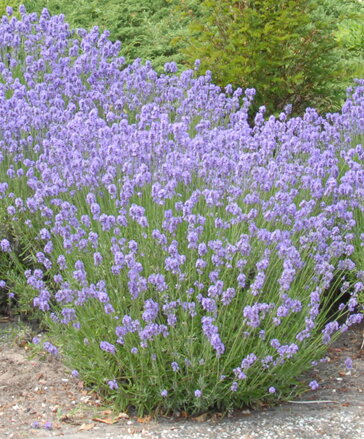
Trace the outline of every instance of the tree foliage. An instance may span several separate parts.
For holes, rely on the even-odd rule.
[[[184,51],[186,58],[191,62],[196,58],[200,58],[202,67],[212,71],[214,80],[222,86],[229,84],[242,87],[255,87],[257,91],[257,104],[265,104],[271,109],[279,109],[292,102],[297,110],[309,105],[320,104],[318,97],[324,100],[326,85],[335,79],[333,74],[335,61],[333,54],[335,43],[332,37],[333,28],[330,21],[321,20],[312,13],[316,4],[310,0],[236,0],[202,0],[201,5],[202,17],[192,16],[190,28],[192,35],[188,46]]]

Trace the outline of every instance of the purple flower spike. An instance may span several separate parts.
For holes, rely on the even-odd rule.
[[[177,362],[173,362],[172,361],[171,366],[174,372],[177,372],[180,368]]]
[[[34,421],[31,425],[31,428],[35,429],[39,429],[40,427],[40,423],[38,421]]]
[[[310,382],[309,385],[312,390],[317,390],[319,387],[319,385],[317,381],[315,380],[314,380]]]
[[[4,252],[9,252],[11,250],[11,246],[9,241],[6,239],[2,239],[0,242],[0,249]]]
[[[111,353],[111,354],[115,354],[116,353],[116,349],[114,345],[105,341],[101,341],[103,342],[100,342],[100,347],[103,351]]]
[[[49,421],[47,421],[43,426],[44,429],[48,430],[52,430],[53,428],[52,423]]]
[[[110,380],[109,382],[108,380],[108,385],[111,390],[116,390],[118,389],[118,385],[116,381],[117,380]]]
[[[58,350],[54,345],[49,342],[45,342],[43,345],[44,349],[48,352],[53,355],[57,355],[58,354]]]
[[[344,362],[346,368],[348,369],[352,369],[353,367],[353,363],[351,358],[347,357]]]

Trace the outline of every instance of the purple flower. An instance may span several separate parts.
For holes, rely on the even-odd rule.
[[[275,393],[276,393],[276,388],[272,386],[270,388],[269,386],[268,392],[272,394]]]
[[[310,382],[309,385],[312,390],[315,390],[319,388],[319,385],[317,381],[315,380],[314,380]]]
[[[116,353],[116,349],[114,345],[105,341],[101,341],[103,342],[100,342],[100,349],[106,352],[108,352],[114,354]]]
[[[48,430],[52,430],[53,428],[52,423],[49,421],[47,421],[43,426],[44,429]]]
[[[32,425],[31,423],[31,428],[35,429],[39,429],[40,427],[40,423],[37,421],[33,421]]]
[[[178,372],[176,371],[180,370],[180,368],[177,362],[173,362],[172,361],[171,366],[174,372]]]
[[[347,357],[344,362],[346,368],[348,369],[352,369],[353,367],[353,363],[351,358]]]
[[[232,392],[236,392],[238,389],[238,383],[235,381],[234,381],[231,386],[230,388]]]
[[[151,299],[147,299],[144,305],[144,311],[142,315],[143,320],[147,322],[151,322],[155,320],[158,314],[159,310],[159,305]]]
[[[164,398],[168,396],[168,391],[166,390],[162,390],[160,393],[160,395]]]
[[[58,354],[58,350],[54,345],[49,342],[45,342],[43,345],[44,349],[48,352],[53,355],[57,355]]]
[[[216,350],[217,354],[217,356],[221,356],[224,352],[225,351],[225,347],[221,340],[218,331],[218,327],[216,326],[211,323],[215,320],[211,317],[202,317],[202,320],[201,318],[203,332],[209,341],[212,347]]]
[[[109,382],[108,380],[108,385],[111,390],[116,390],[118,389],[118,385],[116,381],[117,380],[110,380]]]
[[[76,370],[72,370],[71,375],[75,378],[79,377],[79,372]]]
[[[110,303],[106,303],[108,304],[104,305],[104,310],[106,314],[110,314],[115,312],[115,310],[111,304]]]
[[[11,250],[11,246],[9,241],[6,239],[2,239],[0,242],[0,247],[3,252],[9,252]]]
[[[98,266],[102,264],[103,259],[102,255],[98,252],[96,252],[93,254],[94,264],[96,266]]]
[[[253,353],[250,354],[242,360],[241,365],[240,367],[243,369],[247,369],[251,367],[257,359],[257,356]]]
[[[201,398],[202,394],[201,390],[197,389],[198,390],[195,390],[194,394],[196,398]]]

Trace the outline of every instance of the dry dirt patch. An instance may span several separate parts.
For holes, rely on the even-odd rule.
[[[111,434],[116,431],[123,434],[146,432],[147,437],[160,437],[161,432],[167,428],[170,435],[179,431],[186,433],[185,429],[192,429],[195,437],[199,437],[199,432],[205,437],[211,426],[211,422],[218,421],[212,431],[234,424],[238,426],[243,417],[245,428],[249,428],[249,421],[257,432],[257,422],[268,416],[270,428],[288,432],[285,426],[286,419],[301,417],[309,419],[321,413],[323,418],[328,414],[332,421],[333,430],[328,437],[341,437],[334,420],[351,415],[360,423],[364,416],[364,324],[355,327],[343,335],[328,351],[329,362],[321,364],[306,374],[306,378],[320,382],[320,388],[314,392],[310,391],[294,402],[282,404],[274,408],[265,408],[256,412],[238,411],[221,421],[216,414],[205,414],[195,429],[196,419],[186,419],[184,414],[179,417],[160,419],[157,423],[126,416],[118,417],[103,406],[98,396],[84,388],[82,383],[73,377],[57,358],[49,356],[32,356],[28,345],[20,335],[6,335],[5,325],[0,325],[0,439],[10,438],[14,439],[72,435],[72,438],[91,438],[98,434]],[[354,367],[350,372],[345,369],[344,362],[347,357],[353,358]],[[52,431],[47,431],[47,422],[52,423]],[[36,421],[39,425],[38,430],[31,427]],[[117,422],[113,427],[105,424]],[[298,437],[303,438],[302,433],[298,432]],[[330,422],[324,427],[330,429]],[[351,439],[360,439],[355,437],[351,434]]]

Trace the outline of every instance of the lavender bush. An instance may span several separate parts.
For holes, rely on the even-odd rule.
[[[21,19],[3,16],[0,28],[0,209],[12,231],[1,236],[1,258],[20,262],[13,242],[20,242],[26,270],[18,278],[2,279],[2,292],[14,291],[18,301],[31,301],[44,315],[57,346],[47,342],[43,348],[56,355],[59,348],[72,369],[87,383],[111,398],[122,409],[133,405],[140,413],[184,409],[194,413],[212,407],[223,409],[279,400],[308,388],[296,378],[323,357],[330,342],[363,318],[357,303],[364,283],[363,251],[364,147],[360,144],[364,129],[364,81],[351,90],[341,113],[323,117],[310,107],[301,118],[289,118],[289,108],[277,118],[264,118],[264,107],[256,114],[254,126],[248,125],[248,112],[255,90],[223,90],[211,83],[209,74],[198,76],[198,66],[177,76],[175,63],[165,64],[166,73],[158,76],[148,63],[143,65],[137,60],[127,67],[118,55],[121,44],[108,41],[108,32],[70,30],[62,15],[51,17],[45,9],[39,18],[20,9]]]

